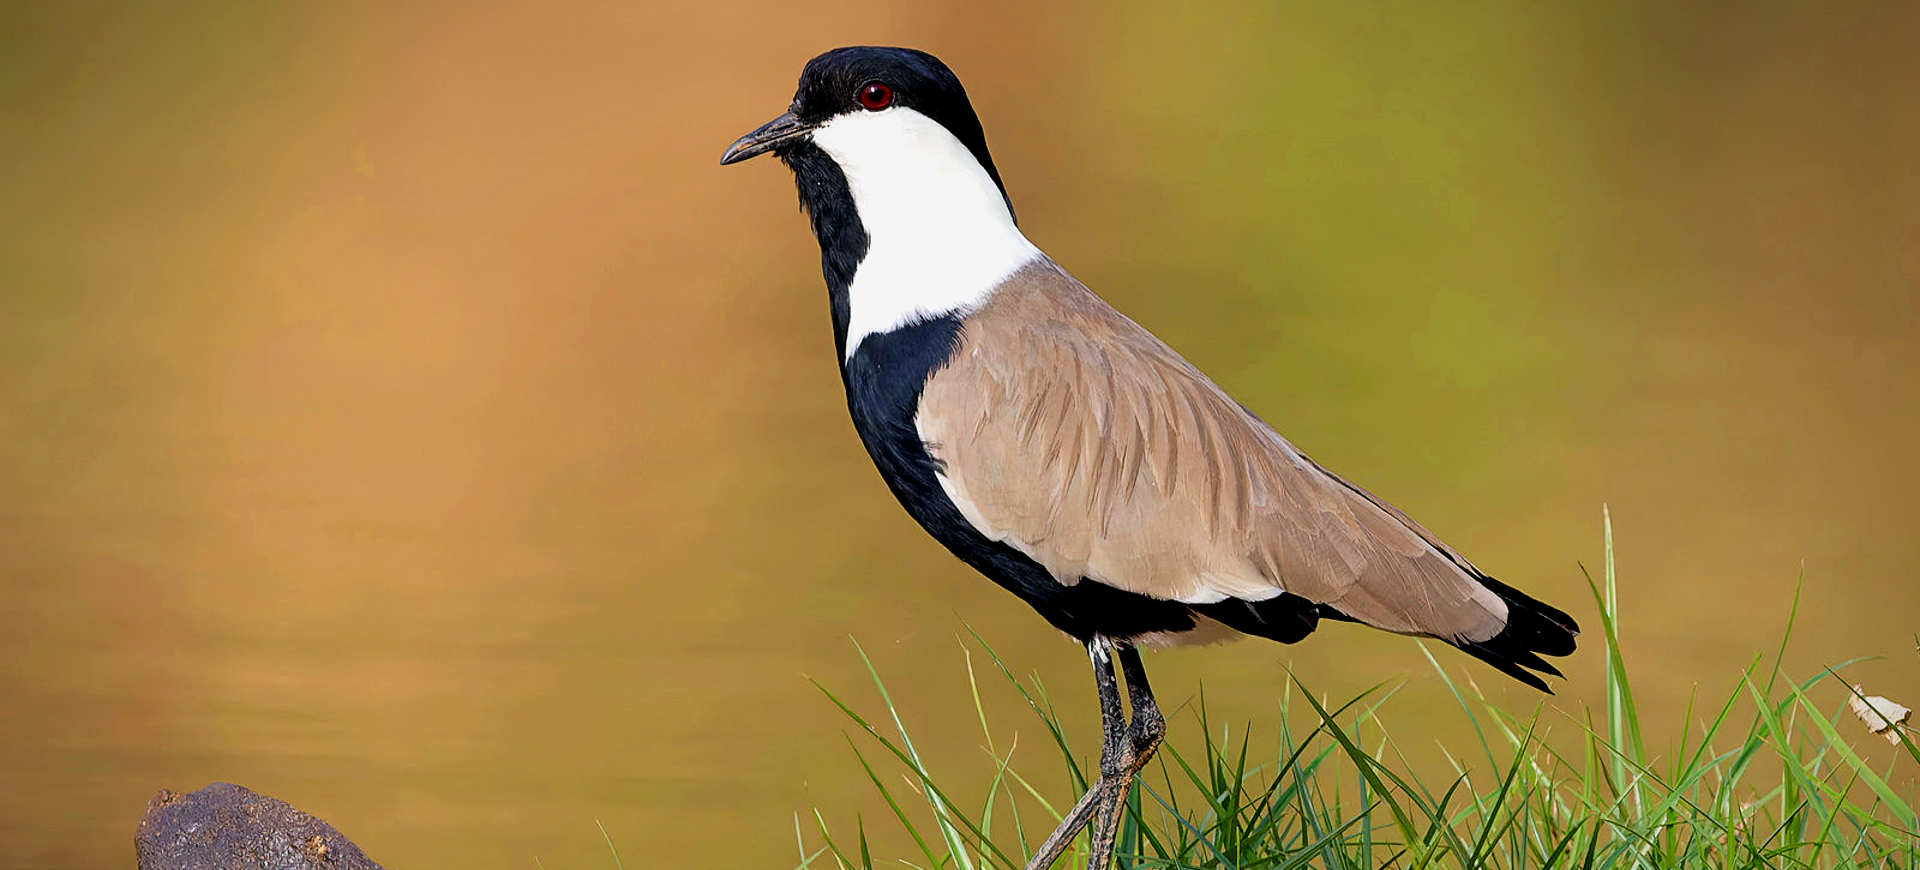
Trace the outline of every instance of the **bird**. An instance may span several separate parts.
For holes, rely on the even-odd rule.
[[[854,428],[893,496],[932,538],[1087,649],[1104,724],[1099,776],[1031,857],[1027,870],[1048,869],[1089,825],[1088,868],[1108,867],[1128,790],[1167,732],[1138,649],[1252,635],[1291,645],[1329,619],[1444,641],[1541,692],[1561,673],[1541,656],[1571,655],[1579,628],[1570,615],[1492,578],[1406,514],[1312,460],[1160,339],[1095,295],[1023,235],[973,105],[955,72],[933,55],[907,47],[851,46],[827,51],[805,63],[788,110],[729,145],[722,166],[772,153],[790,169],[819,248],[841,378]]]

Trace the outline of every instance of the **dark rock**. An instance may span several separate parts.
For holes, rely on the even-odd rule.
[[[139,870],[376,870],[383,869],[328,823],[284,802],[229,783],[216,783],[185,795],[162,790],[150,802],[136,832],[136,852]]]

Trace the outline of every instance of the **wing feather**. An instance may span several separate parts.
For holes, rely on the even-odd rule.
[[[1068,585],[1086,579],[1158,598],[1206,604],[1231,598],[1259,602],[1288,592],[1386,630],[1474,643],[1496,636],[1507,622],[1507,603],[1481,582],[1481,573],[1401,512],[1319,467],[1158,339],[1104,303],[1049,261],[1042,261],[1018,273],[967,319],[959,351],[926,385],[917,424],[930,450],[943,464],[942,484],[966,517],[986,534],[1031,556]]]

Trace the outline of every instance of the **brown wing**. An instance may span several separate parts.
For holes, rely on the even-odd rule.
[[[1259,602],[1288,591],[1385,630],[1465,641],[1483,641],[1501,632],[1508,605],[1478,581],[1468,563],[1403,514],[1320,468],[1158,339],[1110,307],[1056,266],[1043,260],[1017,273],[968,320],[954,359],[927,383],[916,425],[933,455],[944,464],[942,484],[971,523],[1040,562],[1065,584],[1087,579],[1159,598],[1204,604],[1232,598]]]

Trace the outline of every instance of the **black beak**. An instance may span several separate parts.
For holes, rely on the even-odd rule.
[[[803,123],[790,112],[786,112],[735,141],[723,154],[720,161],[721,165],[730,165],[776,149],[783,143],[810,132],[814,126]]]

